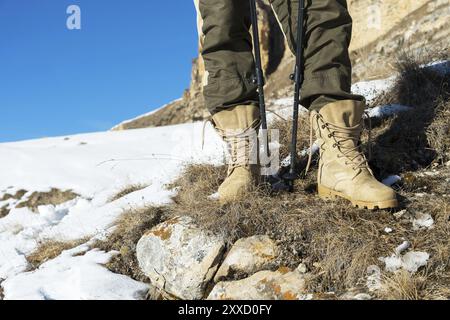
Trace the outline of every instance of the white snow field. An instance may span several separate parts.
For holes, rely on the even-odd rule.
[[[124,210],[149,205],[169,204],[175,192],[164,187],[176,178],[187,163],[199,163],[222,164],[225,158],[225,147],[210,125],[206,127],[204,147],[202,151],[202,122],[164,127],[121,131],[113,131],[0,144],[0,200],[6,194],[14,194],[17,190],[24,189],[28,191],[24,198],[36,191],[48,191],[52,188],[71,190],[80,196],[75,199],[57,206],[40,206],[37,213],[27,208],[14,208],[14,199],[0,201],[0,207],[10,208],[10,213],[0,220],[0,282],[5,299],[143,299],[148,286],[125,276],[112,273],[104,265],[116,252],[104,252],[90,248],[89,243],[96,239],[105,237],[114,227],[114,223]],[[78,240],[83,238],[91,239],[86,244],[64,252],[59,256],[42,264],[37,270],[31,270],[26,257],[36,249],[40,243],[50,240]],[[374,92],[386,91],[394,80],[390,79],[357,83],[353,88],[355,92],[373,97]],[[124,187],[135,184],[149,186],[110,203],[110,198]],[[383,112],[383,106],[372,112],[371,116],[377,117],[401,110],[406,107],[390,106],[388,112]],[[279,101],[280,109],[287,109],[291,100],[286,98]]]

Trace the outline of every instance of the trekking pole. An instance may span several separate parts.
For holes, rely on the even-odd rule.
[[[304,78],[304,63],[303,59],[304,43],[304,37],[305,29],[304,31],[305,11],[305,0],[300,0],[299,3],[298,14],[297,37],[296,58],[296,62],[294,72],[290,77],[295,84],[293,112],[292,135],[290,150],[290,171],[283,177],[287,182],[290,193],[294,191],[294,181],[300,177],[296,172],[297,150],[297,144],[298,122],[300,99],[300,93]]]
[[[250,0],[250,12],[252,28],[253,38],[253,44],[255,57],[256,77],[254,80],[258,87],[259,103],[260,116],[261,120],[262,140],[263,140],[262,147],[262,153],[265,158],[263,159],[269,159],[270,155],[269,152],[267,126],[266,109],[264,93],[264,86],[265,82],[262,67],[259,34],[256,0]]]

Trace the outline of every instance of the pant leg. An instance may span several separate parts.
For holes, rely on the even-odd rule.
[[[195,0],[198,14],[201,49],[201,53],[205,63],[206,75],[203,92],[207,108],[213,114],[221,110],[240,104],[258,104],[257,85],[252,81],[255,77],[255,68],[250,31],[250,12],[248,0]]]
[[[350,44],[352,29],[352,20],[348,10],[346,0],[306,0],[306,31],[304,56],[305,72],[305,79],[302,89],[301,105],[313,109],[319,109],[329,103],[341,100],[364,100],[361,96],[351,94],[351,65],[348,48]],[[270,0],[290,47],[295,55],[296,49],[298,10],[299,0]]]

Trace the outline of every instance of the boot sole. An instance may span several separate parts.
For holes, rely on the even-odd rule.
[[[355,200],[339,192],[330,189],[321,185],[318,185],[318,191],[319,197],[325,200],[332,200],[338,198],[342,198],[351,202],[354,207],[371,210],[382,209],[390,209],[398,207],[398,200],[394,199],[376,202],[370,202]]]

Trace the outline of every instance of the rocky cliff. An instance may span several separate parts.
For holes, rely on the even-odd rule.
[[[392,66],[402,51],[413,52],[420,55],[426,55],[440,50],[448,51],[450,40],[450,24],[448,18],[450,14],[450,0],[349,0],[348,5],[354,21],[353,35],[350,50],[354,68],[353,73],[354,80],[371,79],[385,77],[394,71]],[[262,57],[267,80],[266,93],[270,106],[270,100],[291,94],[292,86],[288,76],[292,71],[294,59],[286,44],[275,17],[267,0],[258,0]],[[113,130],[120,130],[192,122],[205,119],[209,114],[204,107],[202,92],[202,82],[204,71],[204,65],[201,57],[193,60],[192,74],[190,87],[184,93],[182,99],[173,102],[155,112],[118,125]]]

